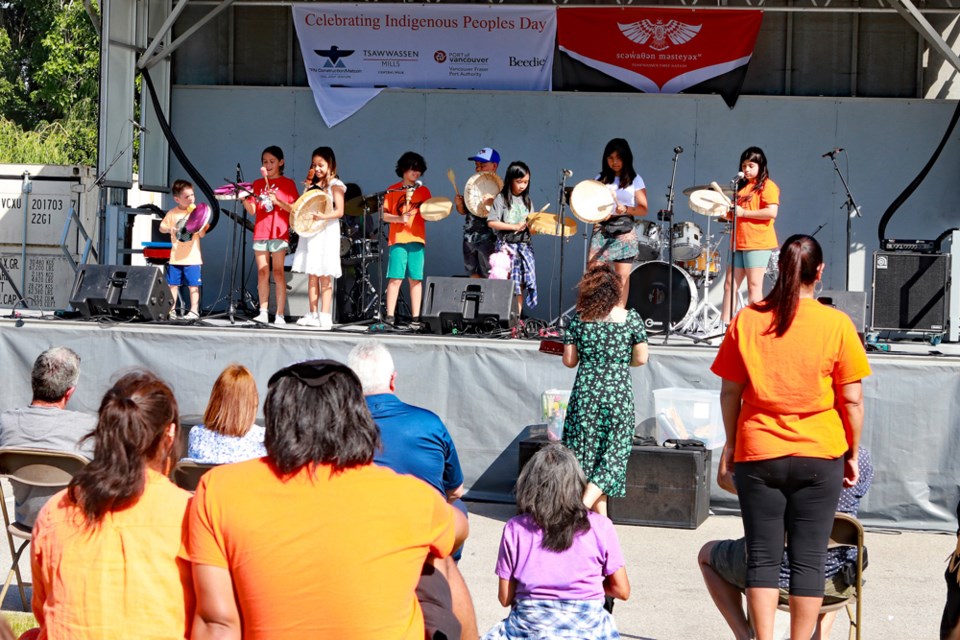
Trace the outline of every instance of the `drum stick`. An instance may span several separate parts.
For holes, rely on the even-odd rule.
[[[721,195],[728,206],[732,205],[732,201],[729,198],[723,191],[722,189],[716,181],[712,181],[710,184],[710,187]]]
[[[261,174],[265,181],[267,191],[271,188],[269,180],[268,175],[267,169],[263,166],[261,166],[260,170]]]
[[[455,173],[452,168],[448,168],[447,175],[448,179],[455,190],[455,194],[458,196],[460,195],[456,181]]]
[[[550,203],[547,203],[543,205],[543,206],[539,211],[540,213],[544,212],[550,207]]]

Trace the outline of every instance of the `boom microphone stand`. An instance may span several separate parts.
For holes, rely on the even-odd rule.
[[[846,233],[845,290],[849,291],[850,287],[850,268],[849,264],[851,247],[852,220],[854,216],[861,217],[860,207],[855,202],[853,196],[845,179],[836,161],[836,153],[846,151],[842,148],[837,148],[823,155],[822,157],[828,157],[832,160],[833,167],[841,181],[846,193],[846,200],[843,206],[847,209],[846,220]]]
[[[559,276],[558,315],[548,326],[553,326],[561,332],[565,327],[562,298],[564,290],[563,283],[564,274],[563,270],[564,262],[564,246],[567,240],[563,236],[563,231],[565,228],[566,190],[565,185],[567,178],[572,177],[573,171],[569,169],[563,169],[561,175],[558,192],[559,214],[559,228],[561,237],[559,266],[560,270]]]
[[[667,223],[667,248],[668,252],[667,271],[667,310],[666,329],[663,344],[668,344],[672,329],[673,293],[673,271],[674,267],[673,258],[673,228],[672,224],[674,209],[675,182],[679,156],[684,151],[680,145],[674,148],[672,176],[668,188],[666,209],[658,211],[658,220]]]

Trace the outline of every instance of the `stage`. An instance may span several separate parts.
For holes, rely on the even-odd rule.
[[[0,388],[0,411],[30,403],[29,370],[40,351],[54,345],[69,346],[82,356],[81,380],[69,408],[95,414],[102,394],[118,370],[135,366],[149,367],[173,385],[183,416],[202,416],[213,381],[226,364],[237,361],[251,368],[257,380],[262,403],[270,374],[290,362],[310,358],[345,359],[350,349],[361,340],[378,337],[391,349],[398,372],[398,395],[403,400],[435,411],[448,427],[457,446],[470,500],[510,501],[517,470],[518,443],[528,435],[528,426],[540,422],[540,392],[552,388],[571,389],[576,372],[563,366],[560,357],[540,353],[538,340],[380,333],[358,330],[306,331],[292,324],[285,328],[212,320],[196,325],[157,324],[59,320],[52,315],[28,315],[11,320],[6,312],[0,320],[0,357],[6,381]],[[872,526],[954,531],[960,472],[960,443],[954,427],[960,422],[960,357],[944,353],[953,345],[916,344],[890,345],[891,350],[870,352],[873,375],[864,381],[866,416],[862,443],[871,451],[876,471],[874,483],[861,508],[861,519]],[[666,345],[662,336],[651,336],[649,364],[633,370],[638,435],[654,435],[653,389],[668,387],[719,389],[720,380],[709,371],[717,347],[695,344],[686,336],[674,335]],[[711,507],[719,513],[736,509],[736,498],[712,488]]]

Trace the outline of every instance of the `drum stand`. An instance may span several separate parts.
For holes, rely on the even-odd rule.
[[[344,327],[378,323],[382,320],[382,292],[383,288],[382,253],[381,243],[382,229],[378,228],[378,240],[376,254],[367,250],[368,238],[366,224],[368,217],[371,212],[366,198],[364,198],[360,229],[360,252],[356,278],[348,298],[352,304],[356,319],[338,326]],[[370,276],[369,264],[377,261],[378,286],[374,286]],[[382,211],[382,194],[377,194],[377,213]]]
[[[729,209],[732,218],[731,239],[728,251],[728,267],[730,274],[730,291],[728,299],[731,323],[738,308],[744,306],[735,279],[735,270],[734,261],[737,232],[737,200],[739,176],[730,181],[733,197]],[[725,336],[725,329],[721,326],[720,332],[697,339],[696,342],[708,342],[715,338],[719,338]],[[724,274],[723,288],[726,293],[726,274]],[[722,311],[721,313],[721,323],[722,325]]]
[[[700,288],[700,300],[694,312],[686,322],[677,328],[678,332],[692,334],[701,336],[716,331],[721,321],[721,312],[716,306],[709,302],[709,290],[711,266],[716,263],[718,267],[717,273],[720,274],[719,261],[713,261],[714,251],[722,242],[712,243],[711,227],[712,216],[707,216],[707,230],[706,234],[704,271]]]
[[[230,288],[227,314],[222,313],[206,316],[205,319],[209,319],[227,316],[231,325],[235,324],[238,306],[249,312],[248,304],[251,296],[246,289],[245,275],[246,259],[246,243],[245,234],[249,222],[246,217],[246,210],[242,215],[237,212],[237,204],[240,199],[240,194],[243,190],[240,185],[242,179],[238,162],[236,182],[226,179],[227,183],[233,185],[232,197],[233,201],[232,213],[227,213],[233,223],[231,233],[230,258]],[[242,227],[239,243],[240,249],[240,281],[239,286],[235,286],[237,257],[237,225]]]

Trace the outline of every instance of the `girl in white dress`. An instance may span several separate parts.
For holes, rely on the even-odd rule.
[[[297,325],[328,330],[332,328],[332,317],[333,279],[341,277],[340,248],[340,226],[336,221],[343,216],[346,185],[337,178],[335,152],[329,147],[319,147],[312,152],[312,163],[306,179],[307,189],[320,189],[326,192],[333,206],[325,213],[316,213],[316,218],[329,220],[318,233],[309,237],[301,237],[293,260],[292,271],[308,274],[308,291],[309,313],[298,320]]]

